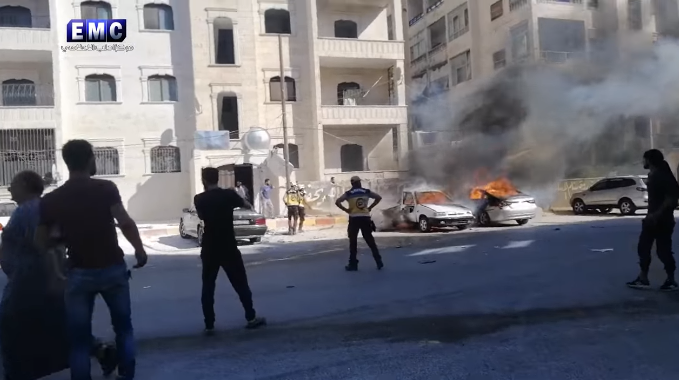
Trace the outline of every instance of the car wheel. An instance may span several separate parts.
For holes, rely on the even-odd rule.
[[[183,220],[181,220],[179,226],[179,234],[181,238],[185,239],[189,239],[190,237],[190,235],[186,234],[184,225]]]
[[[479,225],[484,226],[489,226],[491,222],[491,219],[489,215],[486,211],[482,211],[484,212],[480,213],[478,218],[479,220]]]
[[[261,237],[257,237],[259,238],[253,238],[249,239],[251,244],[260,243],[261,241]]]
[[[198,226],[197,231],[197,237],[198,245],[202,247],[203,235],[203,230],[202,226]]]
[[[631,200],[627,198],[622,198],[619,202],[618,206],[622,215],[634,215],[637,209],[635,205]]]
[[[586,211],[586,206],[582,200],[580,199],[575,199],[572,203],[572,207],[574,214],[579,215],[584,214]]]
[[[523,225],[527,224],[529,220],[527,219],[521,219],[517,220],[517,222],[519,225]]]
[[[423,215],[419,217],[419,228],[421,232],[429,232],[431,231],[431,227],[427,217]]]

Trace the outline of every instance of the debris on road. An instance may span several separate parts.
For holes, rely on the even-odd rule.
[[[436,260],[422,260],[424,261],[419,261],[420,264],[425,264],[436,263]]]
[[[591,249],[591,251],[596,252],[607,252],[614,251],[614,249],[612,248],[606,248],[602,249]]]

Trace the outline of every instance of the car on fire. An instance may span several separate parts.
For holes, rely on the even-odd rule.
[[[488,183],[482,187],[477,187],[473,188],[469,197],[477,202],[477,208],[475,212],[479,226],[487,226],[494,223],[511,221],[515,221],[520,225],[524,225],[531,219],[535,218],[538,209],[534,197],[525,194],[520,191],[507,179],[502,177]]]
[[[403,224],[416,225],[421,232],[428,232],[434,229],[450,227],[455,227],[461,230],[468,228],[475,220],[472,210],[456,203],[445,193],[437,189],[413,189],[403,188],[401,194],[399,204],[383,211],[383,215],[386,220],[391,222],[392,226],[396,227]]]

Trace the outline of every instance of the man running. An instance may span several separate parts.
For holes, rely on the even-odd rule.
[[[348,232],[350,243],[350,251],[349,264],[344,268],[348,271],[358,271],[357,248],[357,242],[358,232],[360,231],[366,243],[370,248],[378,270],[382,269],[384,265],[373,236],[373,223],[370,214],[371,211],[383,198],[378,194],[362,187],[360,178],[354,175],[350,180],[352,188],[337,199],[335,203],[338,208],[349,214]],[[341,204],[346,201],[350,207],[346,208]],[[368,205],[370,199],[374,199],[373,203]]]
[[[674,213],[679,197],[679,186],[671,170],[662,153],[656,149],[650,149],[643,154],[644,168],[650,170],[647,183],[648,197],[648,213],[642,222],[642,230],[639,237],[638,248],[640,274],[635,280],[627,283],[630,288],[648,288],[650,284],[648,274],[651,261],[651,250],[655,240],[657,256],[664,265],[667,277],[660,289],[662,291],[676,291],[678,287],[674,276],[676,265],[672,250],[672,235],[675,224]]]
[[[266,324],[266,319],[257,317],[253,304],[252,296],[241,254],[238,248],[234,230],[233,213],[234,208],[245,208],[252,209],[252,205],[233,190],[218,188],[219,172],[217,168],[207,167],[202,170],[202,181],[205,191],[194,196],[194,204],[199,217],[204,222],[204,231],[201,250],[202,270],[202,294],[201,298],[206,334],[211,335],[214,331],[215,316],[214,307],[214,296],[217,278],[220,268],[223,269],[237,294],[245,310],[246,328],[256,328]]]
[[[62,147],[62,155],[69,172],[69,179],[62,185],[43,197],[40,204],[40,222],[35,236],[40,247],[47,248],[51,240],[51,231],[58,230],[68,253],[68,267],[65,299],[70,345],[71,380],[91,380],[90,353],[92,345],[91,320],[96,296],[100,294],[108,306],[115,335],[118,354],[118,380],[132,380],[135,375],[135,343],[133,333],[129,283],[130,273],[125,262],[124,254],[118,243],[116,222],[125,237],[135,249],[136,269],[146,265],[147,257],[136,225],[124,208],[118,188],[112,181],[90,178],[97,172],[92,144],[84,140],[70,140]]]
[[[297,224],[299,216],[300,204],[299,194],[297,189],[295,185],[291,185],[290,189],[286,192],[284,196],[283,201],[287,208],[288,223],[290,235],[295,235],[297,230]]]

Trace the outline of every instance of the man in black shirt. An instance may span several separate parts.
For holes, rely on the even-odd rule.
[[[644,168],[650,170],[647,183],[648,195],[648,213],[642,222],[642,230],[639,238],[638,247],[639,262],[641,271],[638,277],[633,281],[626,283],[631,288],[648,288],[650,284],[648,278],[648,273],[651,261],[651,250],[655,240],[658,258],[662,261],[668,277],[659,290],[666,291],[673,291],[678,289],[674,274],[676,265],[672,250],[672,236],[675,223],[674,214],[679,198],[679,186],[671,170],[662,153],[656,149],[652,149],[645,152],[643,156],[644,162]]]
[[[237,293],[244,308],[247,322],[246,328],[256,328],[266,324],[266,319],[258,318],[255,311],[244,265],[241,254],[237,246],[234,229],[233,216],[233,210],[237,208],[245,208],[252,209],[251,205],[237,193],[233,190],[218,188],[219,173],[217,169],[209,167],[202,170],[202,180],[205,191],[194,196],[194,204],[199,217],[203,221],[204,229],[201,252],[202,268],[202,295],[201,299],[205,325],[205,332],[211,334],[214,330],[215,315],[214,308],[214,296],[216,281],[220,267],[224,270],[234,289]]]

